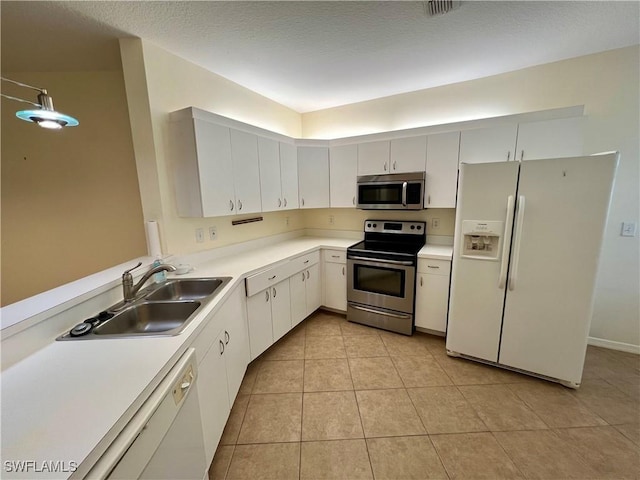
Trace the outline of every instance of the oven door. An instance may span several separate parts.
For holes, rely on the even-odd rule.
[[[347,300],[358,304],[413,314],[415,283],[415,266],[413,262],[381,259],[370,259],[354,256],[347,259],[348,272],[347,281]]]

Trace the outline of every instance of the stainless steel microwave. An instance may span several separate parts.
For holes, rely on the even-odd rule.
[[[404,173],[381,175],[359,176],[357,182],[357,208],[368,210],[418,210],[423,208],[425,183],[425,172]]]

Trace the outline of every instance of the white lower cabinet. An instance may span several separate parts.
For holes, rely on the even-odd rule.
[[[291,302],[291,311],[292,327],[298,324],[321,306],[322,302],[322,292],[320,278],[320,269],[318,264],[315,264],[293,276],[290,280]]]
[[[193,343],[198,361],[198,399],[199,399],[207,465],[211,463],[230,411],[245,373],[249,361],[248,338],[243,288],[237,287],[220,309],[209,318],[205,327]]]
[[[347,307],[347,297],[346,292],[347,288],[346,275],[346,258],[345,251],[333,250],[324,250],[323,276],[324,294],[323,305],[329,308],[342,311],[346,311]]]
[[[270,288],[247,298],[247,313],[248,317],[251,361],[256,358],[270,346],[273,344],[273,335],[271,305],[271,295]]]
[[[419,259],[418,264],[418,271],[416,279],[416,296],[415,319],[415,326],[444,334],[446,330],[448,307],[448,300],[450,277],[450,270],[451,262],[446,260]]]

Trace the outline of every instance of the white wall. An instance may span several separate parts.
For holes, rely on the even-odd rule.
[[[640,346],[639,291],[639,238],[620,237],[622,221],[639,221],[639,165],[640,55],[639,46],[633,46],[462,83],[430,89],[304,114],[302,118],[304,138],[331,138],[512,114],[585,104],[586,123],[585,152],[590,153],[619,150],[621,157],[612,199],[609,222],[605,233],[590,336],[636,347]]]
[[[230,221],[236,217],[220,217],[204,219],[178,217],[177,213],[168,140],[169,112],[192,106],[293,137],[301,137],[301,116],[292,110],[163,50],[155,45],[139,39],[122,39],[120,43],[138,174],[145,220],[158,220],[160,228],[163,253],[186,253],[213,248],[304,228],[302,215],[297,211],[264,213],[264,221],[233,227]],[[217,227],[217,240],[211,242],[206,234],[205,243],[195,243],[195,229],[202,227],[207,231],[210,226]]]

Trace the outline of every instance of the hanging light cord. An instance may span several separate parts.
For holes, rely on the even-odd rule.
[[[46,89],[36,87],[26,84],[13,80],[9,79],[5,77],[0,77],[1,80],[9,82],[17,85],[35,90],[46,94],[47,93]]]
[[[42,107],[42,105],[38,103],[33,102],[16,97],[11,96],[1,93],[0,92],[0,96],[3,97],[13,100],[21,102],[30,104],[38,107]]]

